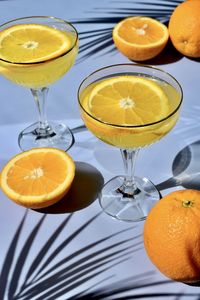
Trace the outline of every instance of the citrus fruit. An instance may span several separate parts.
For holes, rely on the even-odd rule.
[[[113,39],[116,46],[120,52],[121,52],[131,60],[142,61],[150,59],[154,57],[160,53],[164,48],[167,43],[169,36],[168,29],[165,25],[158,21],[152,18],[141,16],[134,17],[130,17],[123,20],[116,25],[113,30]]]
[[[144,242],[145,248],[150,259],[161,272],[168,277],[174,280],[187,283],[192,283],[200,281],[200,214],[200,191],[194,190],[178,190],[163,197],[151,210],[145,222],[144,229]]]
[[[140,125],[147,124],[158,121],[166,116],[169,110],[169,102],[165,93],[159,85],[155,83],[155,81],[139,76],[130,76],[119,76],[104,80],[100,82],[94,87],[89,95],[88,106],[90,113],[96,118],[106,123],[117,125]]]
[[[194,0],[192,1],[186,1],[177,6],[171,16],[169,22],[169,30],[170,38],[175,48],[184,55],[191,57],[196,58],[200,57],[200,29],[199,31],[200,25],[200,0]]]
[[[29,208],[40,208],[48,206],[55,203],[65,195],[71,186],[75,173],[75,165],[71,157],[63,151],[55,148],[35,148],[17,155],[10,160],[8,162],[4,167],[1,174],[1,187],[4,193],[12,200],[19,204]]]
[[[52,27],[44,25],[36,24],[18,24],[7,28],[1,31],[0,36],[0,58],[7,61],[14,63],[28,63],[39,62],[49,60],[59,56],[67,52],[71,47],[71,42],[69,37],[63,32]]]

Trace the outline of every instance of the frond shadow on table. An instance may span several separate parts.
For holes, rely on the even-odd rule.
[[[132,238],[123,238],[123,233],[133,228],[122,230],[92,242],[88,244],[59,260],[55,260],[66,248],[73,240],[78,238],[81,233],[99,217],[101,213],[92,217],[73,232],[56,247],[53,249],[54,244],[64,229],[72,219],[73,214],[69,214],[65,219],[55,230],[39,249],[37,249],[35,257],[32,257],[25,275],[22,279],[20,274],[27,263],[29,253],[34,241],[39,234],[39,231],[46,217],[44,214],[40,219],[24,242],[19,245],[19,241],[20,237],[23,233],[23,227],[25,226],[26,214],[23,218],[16,232],[8,249],[2,268],[0,278],[0,299],[5,299],[7,293],[8,299],[31,299],[38,296],[38,299],[52,299],[57,299],[58,293],[64,295],[87,282],[115,266],[129,259],[132,253],[141,249],[142,242],[139,235]],[[118,235],[122,235],[121,241],[115,242],[112,240]],[[20,247],[19,255],[16,255],[17,247]],[[41,298],[39,295],[42,293]]]
[[[182,2],[181,0],[171,0],[165,1],[161,0],[147,1],[133,1],[123,1],[123,8],[121,5],[121,1],[110,1],[112,7],[106,6],[108,7],[95,8],[90,13],[101,16],[75,20],[77,19],[71,21],[77,25],[84,25],[84,31],[79,30],[80,46],[78,63],[93,55],[97,55],[99,56],[107,54],[114,55],[117,51],[112,39],[112,31],[115,25],[123,19],[130,16],[135,16],[142,15],[154,18],[164,23],[168,22],[171,15],[176,6]],[[184,57],[175,49],[170,42],[169,42],[166,48],[160,55],[155,58],[145,62],[149,64],[164,64],[176,61]],[[89,30],[85,30],[85,26],[88,25]],[[115,4],[120,3],[120,7]],[[95,29],[91,29],[93,24]],[[96,29],[98,25],[100,29]]]
[[[143,242],[140,234],[128,238],[123,235],[129,231],[133,231],[136,226],[133,226],[98,239],[94,240],[86,244],[70,253],[66,252],[67,247],[72,243],[74,239],[78,239],[80,234],[84,232],[89,226],[93,225],[101,213],[95,215],[85,222],[77,229],[70,233],[62,242],[59,238],[63,231],[73,219],[73,214],[69,214],[57,227],[46,240],[41,245],[40,249],[34,249],[35,256],[28,257],[33,245],[35,239],[39,237],[39,232],[47,216],[45,215],[41,217],[23,243],[18,241],[23,233],[23,229],[26,225],[27,211],[17,229],[10,244],[4,260],[0,276],[0,299],[18,300],[19,299],[28,300],[32,299],[39,300],[55,300],[62,296],[66,299],[74,300],[83,299],[124,299],[134,299],[166,296],[177,296],[181,293],[153,293],[144,292],[144,289],[150,287],[156,287],[167,284],[172,283],[170,280],[158,281],[154,281],[154,271],[150,271],[139,274],[133,276],[109,285],[105,284],[102,289],[97,286],[106,282],[116,275],[112,273],[112,268],[129,260],[133,254],[143,248]],[[193,297],[198,294],[185,293],[184,296]],[[102,274],[106,275],[100,280],[98,280]],[[58,254],[68,253],[63,257]],[[118,236],[120,240],[114,240]],[[59,244],[54,246],[58,240]],[[129,296],[125,295],[128,291]]]

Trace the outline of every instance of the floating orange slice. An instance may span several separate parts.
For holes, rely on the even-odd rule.
[[[155,81],[139,76],[127,76],[118,76],[100,81],[99,83],[95,85],[88,97],[84,98],[89,102],[83,104],[91,115],[103,122],[116,125],[128,125],[128,126],[149,124],[157,121],[167,116],[169,109],[169,101],[166,95],[160,86]]]
[[[17,63],[29,63],[45,61],[59,56],[67,52],[71,48],[71,44],[70,37],[62,31],[52,27],[44,25],[36,24],[18,24],[10,27],[0,32],[0,58],[10,62]]]

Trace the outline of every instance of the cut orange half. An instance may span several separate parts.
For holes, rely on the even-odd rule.
[[[131,76],[119,76],[103,80],[94,86],[87,99],[88,104],[84,103],[84,105],[90,114],[101,121],[109,124],[127,126],[135,126],[149,124],[158,121],[167,116],[169,109],[169,100],[162,88],[155,81],[139,76]]]
[[[19,154],[12,158],[4,167],[1,174],[1,187],[4,193],[12,200],[19,204],[29,208],[39,208],[46,207],[55,203],[61,199],[68,191],[73,181],[75,173],[75,164],[71,157],[65,152],[61,150],[53,148],[39,148],[37,149],[33,149]]]
[[[160,22],[152,18],[140,16],[126,18],[119,23],[114,27],[113,34],[113,39],[116,46],[120,52],[121,52],[131,60],[142,61],[150,59],[154,57],[160,53],[164,48],[167,43],[169,36],[168,28]]]
[[[67,52],[71,47],[71,43],[70,39],[65,32],[45,25],[35,24],[18,24],[10,27],[0,32],[0,58],[7,61],[14,63],[29,63],[45,61],[59,56]]]

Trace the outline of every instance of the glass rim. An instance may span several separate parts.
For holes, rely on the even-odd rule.
[[[86,114],[96,121],[102,124],[107,125],[118,128],[141,128],[150,126],[158,124],[168,119],[176,113],[179,109],[183,101],[183,90],[178,80],[169,73],[159,68],[153,66],[140,64],[138,63],[134,64],[128,63],[120,63],[122,64],[118,64],[108,65],[104,67],[98,69],[94,71],[85,77],[81,82],[79,86],[77,94],[78,94],[78,101],[81,108]],[[141,67],[154,70],[166,75],[175,81],[178,86],[180,90],[180,100],[176,108],[165,117],[157,121],[145,124],[139,125],[123,125],[113,124],[108,122],[102,121],[91,114],[84,108],[80,101],[80,90],[83,84],[90,78],[94,75],[101,71],[111,68],[116,67],[124,67],[122,66],[126,66],[131,67],[129,66]],[[126,72],[119,72],[120,74]]]
[[[12,65],[35,65],[44,63],[61,57],[71,52],[74,48],[78,41],[78,32],[77,30],[71,22],[52,16],[26,16],[28,17],[23,17],[10,20],[1,24],[0,25],[0,31],[2,27],[13,22],[31,19],[49,19],[57,21],[66,25],[68,25],[74,30],[76,37],[75,41],[71,47],[64,53],[53,58],[48,59],[37,62],[12,62],[8,60],[2,59],[0,56],[0,61],[2,61],[8,63]]]

